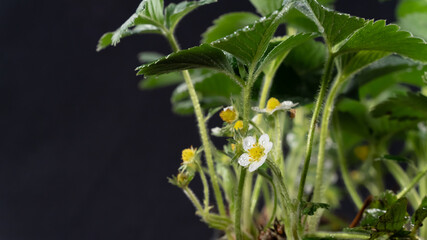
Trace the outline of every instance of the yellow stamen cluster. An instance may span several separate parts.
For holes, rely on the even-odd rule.
[[[192,147],[185,149],[182,151],[182,157],[183,163],[187,163],[193,160],[194,157],[197,149],[196,149]]]
[[[249,149],[248,153],[249,155],[249,160],[252,162],[259,161],[260,159],[264,154],[264,147],[263,147],[257,143],[257,144],[254,145],[253,148]]]
[[[267,106],[266,107],[267,111],[271,112],[272,111],[281,104],[280,103],[278,100],[278,99],[272,97],[272,98],[269,99],[267,103]]]
[[[238,120],[235,124],[234,127],[235,130],[238,130],[243,129],[243,121],[242,120]]]
[[[237,119],[237,115],[234,109],[227,108],[227,109],[221,111],[219,115],[224,122],[231,123]]]

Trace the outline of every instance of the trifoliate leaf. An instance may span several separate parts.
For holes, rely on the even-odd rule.
[[[226,36],[232,34],[239,29],[252,24],[260,18],[256,15],[249,12],[235,12],[231,13],[225,14],[220,17],[214,21],[212,26],[207,29],[202,35],[202,43],[210,43]]]

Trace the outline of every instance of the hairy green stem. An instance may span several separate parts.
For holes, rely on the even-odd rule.
[[[321,82],[320,91],[317,98],[313,114],[312,116],[308,133],[306,149],[306,154],[305,158],[298,191],[298,195],[297,199],[299,204],[301,204],[304,191],[304,188],[309,166],[311,158],[312,151],[314,139],[314,134],[318,117],[320,113],[324,99],[327,89],[328,84],[331,78],[332,72],[333,72],[334,56],[330,55],[327,60],[323,76]]]
[[[273,222],[275,218],[277,206],[277,193],[276,186],[275,186],[272,178],[264,172],[262,171],[258,171],[259,175],[266,179],[270,184],[273,190],[274,198],[273,208],[269,222],[264,227],[264,229],[268,229],[271,225]]]
[[[426,168],[422,170],[413,178],[413,179],[408,186],[404,187],[404,189],[402,189],[400,193],[397,194],[397,198],[401,198],[403,197],[418,184],[419,181],[424,177],[427,172],[427,168]],[[422,202],[418,203],[419,204]]]
[[[273,160],[267,159],[266,161],[273,174],[273,180],[276,186],[279,187],[278,195],[281,202],[282,208],[285,214],[284,219],[285,228],[286,234],[289,239],[294,239],[296,240],[301,239],[302,229],[301,225],[299,224],[298,215],[295,207],[291,200],[286,186],[284,182],[284,179],[279,168]]]
[[[332,115],[334,104],[335,99],[344,81],[339,76],[334,82],[328,94],[324,109],[322,116],[321,123],[319,145],[318,156],[316,172],[313,198],[313,202],[323,202],[323,198],[326,187],[323,181],[324,177],[324,169],[325,155],[326,143],[328,136],[328,128],[331,115]],[[314,231],[316,228],[321,215],[324,211],[317,211],[315,215],[309,219],[309,227],[311,231]]]
[[[204,202],[203,200],[205,210],[208,210],[209,208],[209,187],[207,179],[203,169],[202,168],[198,162],[197,165],[197,169],[200,175],[202,181],[204,194]]]
[[[235,219],[234,223],[235,229],[236,240],[240,240],[244,238],[242,238],[241,223],[242,201],[243,190],[244,188],[247,169],[242,167],[240,171],[240,174],[238,186],[235,197]]]
[[[339,120],[335,113],[335,115],[336,116],[333,120],[334,131],[335,141],[337,144],[337,148],[339,165],[343,180],[346,187],[354,203],[359,210],[363,205],[363,201],[358,194],[354,185],[350,177],[346,160],[343,150],[342,141],[343,141],[339,126]]]
[[[197,197],[190,188],[186,187],[184,187],[182,188],[185,194],[190,200],[193,204],[198,212],[199,212],[199,214],[203,216],[204,213],[203,208],[200,202]]]
[[[266,104],[269,93],[273,80],[273,78],[274,74],[265,74],[263,84],[259,101],[258,106],[261,110]],[[263,184],[263,178],[259,176],[257,176],[255,184],[253,191],[250,208],[250,212],[252,216],[254,212],[257,202],[258,202],[262,184]],[[256,120],[256,124],[259,124],[261,121],[261,116],[259,113]]]
[[[214,164],[211,145],[207,129],[204,118],[198,98],[190,75],[188,71],[182,71],[183,76],[188,89],[189,94],[191,99],[196,117],[198,123],[199,131],[204,149],[205,156],[211,181],[214,192],[215,197],[220,215],[226,216],[225,208],[216,173],[215,174]],[[179,51],[179,46],[173,34],[172,33],[168,33],[165,35],[168,40],[174,52]]]
[[[316,232],[314,233],[310,233],[305,236],[305,237],[312,238],[322,238],[341,239],[370,239],[370,235],[366,234],[357,233],[353,233],[335,232]]]

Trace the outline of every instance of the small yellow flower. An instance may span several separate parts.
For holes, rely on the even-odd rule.
[[[231,123],[237,119],[237,114],[233,107],[231,106],[229,107],[227,107],[222,110],[219,115],[224,122]]]
[[[270,140],[268,134],[263,134],[257,142],[255,137],[249,136],[243,139],[243,147],[246,152],[239,157],[238,162],[241,166],[245,167],[249,165],[249,171],[252,172],[259,168],[266,160],[268,154],[271,150],[274,144]]]
[[[252,109],[257,112],[261,113],[265,113],[272,114],[276,111],[279,110],[289,110],[298,105],[298,103],[294,103],[291,101],[284,101],[280,103],[278,99],[274,98],[270,98],[267,103],[267,104],[266,108],[262,109],[261,109],[257,107],[253,107]]]
[[[183,150],[182,152],[182,156],[183,164],[185,164],[191,162],[192,162],[193,159],[195,155],[197,149],[192,147],[191,145],[191,147]]]
[[[243,129],[243,121],[242,120],[238,120],[234,125],[234,129],[236,130],[240,130]]]
[[[360,145],[362,146],[357,146],[354,150],[354,154],[355,154],[357,158],[363,161],[364,161],[368,158],[369,152],[369,146],[367,145]]]

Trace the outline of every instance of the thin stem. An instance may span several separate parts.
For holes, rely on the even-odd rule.
[[[190,188],[186,187],[184,187],[183,190],[185,194],[190,200],[192,202],[196,209],[199,213],[199,214],[203,216],[203,208],[200,202],[197,197]]]
[[[269,93],[272,83],[274,74],[265,74],[263,84],[259,101],[258,106],[259,108],[263,108],[265,106]],[[259,176],[257,176],[257,177],[253,191],[250,208],[250,213],[253,215],[257,202],[258,202],[262,184],[263,184],[263,178]],[[256,123],[252,124],[255,128],[260,129],[259,128],[255,126],[261,122],[261,114],[258,114],[256,119]]]
[[[305,236],[306,237],[319,238],[323,238],[342,239],[370,239],[370,235],[357,233],[351,233],[333,232],[314,232],[316,233],[311,233]]]
[[[333,120],[334,131],[335,141],[337,143],[337,147],[338,157],[340,169],[344,182],[345,185],[354,203],[358,209],[362,209],[363,203],[360,197],[357,192],[355,187],[351,179],[349,174],[346,159],[343,151],[342,140],[343,142],[342,137],[339,126],[339,120],[336,114],[334,115],[336,116]]]
[[[238,186],[236,193],[235,200],[235,220],[234,225],[235,223],[235,228],[236,240],[240,240],[242,239],[241,222],[242,200],[243,191],[244,187],[244,184],[246,176],[246,168],[242,167],[240,173],[239,181]]]
[[[277,192],[276,187],[274,184],[273,179],[264,172],[262,171],[258,171],[259,175],[260,176],[264,177],[270,184],[273,190],[274,198],[273,208],[269,222],[268,222],[264,228],[264,230],[269,228],[273,222],[275,218],[277,206]]]
[[[408,176],[404,170],[395,162],[389,160],[385,160],[384,162],[387,167],[402,189],[403,192],[404,190],[404,195],[408,194],[408,198],[410,202],[414,207],[418,206],[421,202],[421,199],[417,192],[411,188],[407,187],[410,186],[411,182]]]
[[[314,111],[312,116],[309,130],[308,135],[306,149],[306,155],[302,172],[300,182],[298,193],[298,203],[301,203],[303,195],[305,183],[306,179],[311,158],[312,150],[314,139],[314,133],[316,126],[317,120],[320,113],[326,92],[329,81],[330,81],[333,70],[334,56],[330,55],[327,60],[324,73],[322,77],[319,95],[318,95],[315,106]]]
[[[328,135],[328,127],[331,115],[332,115],[334,104],[334,102],[338,92],[344,81],[339,76],[334,83],[328,94],[323,113],[321,123],[318,156],[316,173],[313,198],[313,202],[323,202],[322,196],[326,188],[323,181],[324,177],[324,168],[325,156],[326,142]],[[323,211],[317,211],[313,217],[309,219],[309,227],[312,232],[316,228],[321,215]]]
[[[218,181],[217,176],[215,172],[212,151],[210,141],[204,118],[196,92],[189,73],[188,71],[182,71],[183,76],[188,89],[189,94],[192,102],[198,124],[200,134],[205,155],[212,186],[220,215],[226,216],[226,213],[223,200]],[[174,52],[179,51],[179,46],[173,34],[169,32],[165,34]]]
[[[205,210],[208,210],[209,208],[209,187],[206,176],[201,166],[197,163],[198,172],[199,172],[202,182],[203,186],[204,196],[204,202],[203,200]]]
[[[416,175],[409,185],[410,186],[407,186],[403,189],[402,190],[398,195],[397,193],[397,198],[401,198],[405,196],[408,192],[416,186],[420,180],[424,177],[427,172],[427,168],[425,168]]]
[[[282,141],[283,137],[281,125],[280,116],[280,112],[276,112],[275,117],[274,115],[275,121],[275,130],[274,130],[276,135],[275,144],[275,160],[280,167],[282,167],[280,169],[283,173],[285,165],[283,159],[283,151],[282,147],[283,145]]]

